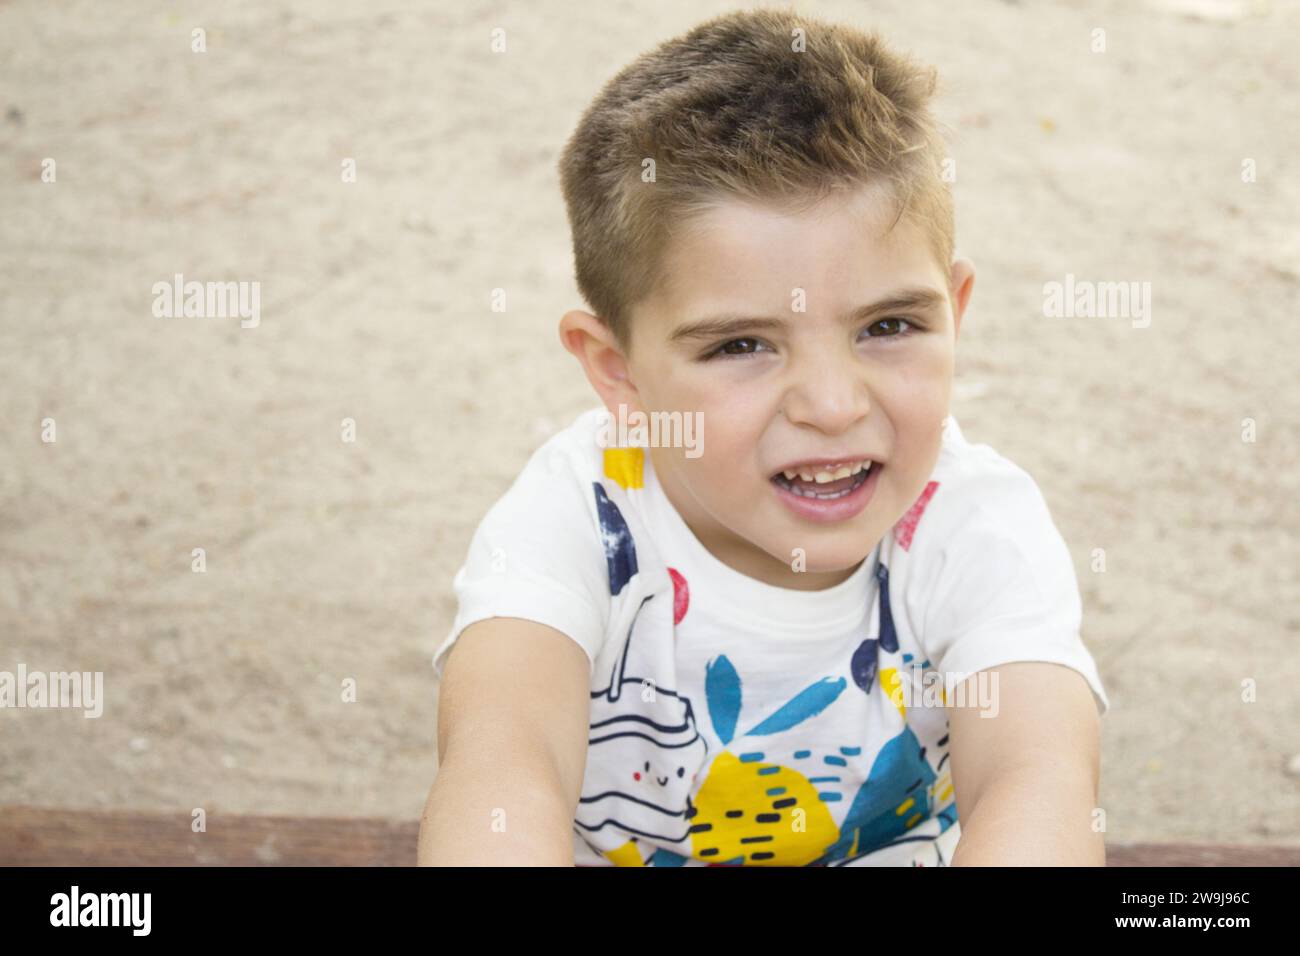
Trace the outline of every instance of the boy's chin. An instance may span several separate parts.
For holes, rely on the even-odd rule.
[[[864,553],[860,547],[850,549],[846,548],[840,553],[828,552],[823,549],[820,553],[820,560],[813,560],[810,553],[803,571],[812,574],[828,574],[845,572],[855,568],[866,558],[870,556],[872,549],[867,549]]]

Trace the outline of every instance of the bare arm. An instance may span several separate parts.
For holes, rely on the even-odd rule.
[[[1092,695],[1082,675],[1061,665],[1041,662],[1022,662],[989,669],[997,675],[996,716],[981,718],[979,708],[949,706],[951,768],[962,831],[952,862],[954,866],[1105,866],[1104,836],[1093,824],[1098,795],[1100,721]]]
[[[590,714],[590,662],[581,647],[566,635],[548,626],[517,618],[491,618],[471,625],[459,636],[445,663],[437,713],[439,767],[422,816],[418,852],[418,865],[573,865],[573,823],[585,767]]]

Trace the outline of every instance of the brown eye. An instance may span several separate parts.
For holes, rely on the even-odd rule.
[[[716,358],[730,359],[735,358],[742,358],[757,354],[767,348],[759,339],[746,337],[730,340],[717,347],[702,357],[706,361]]]
[[[871,337],[895,337],[907,334],[916,327],[909,320],[899,317],[890,317],[879,320],[868,327],[867,331]],[[872,333],[872,329],[884,329],[876,333]]]
[[[744,347],[747,343],[751,346],[756,345],[755,339],[735,339],[725,344],[719,350],[726,354],[747,354],[753,351],[753,349]]]

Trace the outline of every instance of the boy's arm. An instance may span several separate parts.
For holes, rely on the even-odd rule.
[[[573,823],[585,767],[590,715],[590,662],[582,648],[562,632],[533,621],[498,616],[467,626],[447,656],[439,695],[438,740],[439,767],[422,816],[418,850],[418,865],[573,865]]]
[[[1093,827],[1100,773],[1100,721],[1090,688],[1081,675],[1066,666],[1041,662],[1019,662],[988,669],[996,675],[996,716],[981,718],[981,708],[948,706],[951,768],[962,834],[952,860],[953,866],[1105,866],[1104,836]],[[977,700],[970,683],[965,701]]]

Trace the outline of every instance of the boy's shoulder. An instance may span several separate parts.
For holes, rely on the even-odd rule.
[[[585,411],[554,432],[531,452],[504,492],[490,508],[488,513],[504,511],[516,512],[527,510],[537,524],[545,524],[548,518],[561,521],[570,516],[559,514],[579,501],[591,498],[592,483],[600,480],[601,450],[595,445],[599,416],[605,409],[597,407]],[[555,507],[548,509],[545,505],[548,501]]]
[[[636,505],[625,493],[643,488],[646,465],[645,448],[632,445],[624,447],[616,442],[612,416],[604,406],[595,406],[580,413],[555,433],[533,453],[520,476],[538,494],[542,489],[559,485],[579,488],[590,501],[592,517],[597,517],[603,505],[608,503],[635,511]]]
[[[1026,470],[988,445],[969,443],[954,419],[949,419],[940,456],[925,491],[895,528],[887,567],[898,613],[902,613],[934,669],[949,674],[968,674],[1015,661],[1053,661],[1076,669],[1087,679],[1103,715],[1109,705],[1094,663],[1081,639],[1082,604],[1075,564],[1068,544],[1055,523],[1038,484]]]
[[[995,538],[1021,543],[1029,550],[1034,540],[1057,534],[1045,499],[1037,482],[1025,469],[987,444],[969,442],[954,415],[945,424],[940,452],[929,481],[910,509],[894,526],[894,541],[904,552],[938,553],[951,551],[962,542],[975,547],[981,539]]]
[[[554,433],[530,453],[503,493],[491,504],[479,523],[475,537],[497,541],[504,550],[526,546],[555,551],[557,568],[565,563],[558,558],[577,559],[581,552],[591,550],[584,542],[595,542],[595,551],[600,552],[598,496],[596,489],[600,481],[601,453],[595,442],[597,423],[603,407],[586,410]]]
[[[603,450],[599,443],[599,437],[609,416],[604,406],[596,406],[580,412],[569,423],[556,431],[536,449],[525,467],[525,471],[532,469],[539,473],[560,479],[597,480],[601,474],[603,461]]]
[[[1035,483],[1027,471],[989,445],[969,441],[956,418],[950,415],[945,425],[940,453],[935,470],[936,480],[945,478],[968,493],[980,485],[988,489],[1000,488],[1025,494]]]
[[[534,451],[498,507],[514,512],[529,511],[527,522],[541,535],[561,526],[565,537],[589,537],[602,550],[613,575],[620,560],[635,568],[636,547],[652,544],[650,533],[640,520],[641,500],[635,492],[644,487],[645,448],[611,444],[610,427],[611,415],[602,405],[581,412]],[[621,589],[615,586],[612,593],[618,595]]]
[[[441,679],[444,659],[462,631],[471,624],[491,617],[514,617],[543,623],[573,638],[586,652],[593,665],[608,634],[614,572],[623,573],[625,542],[605,534],[598,472],[601,456],[595,440],[599,408],[580,415],[534,450],[504,493],[488,509],[473,532],[465,560],[452,579],[459,609],[448,634],[433,656],[435,670]]]

